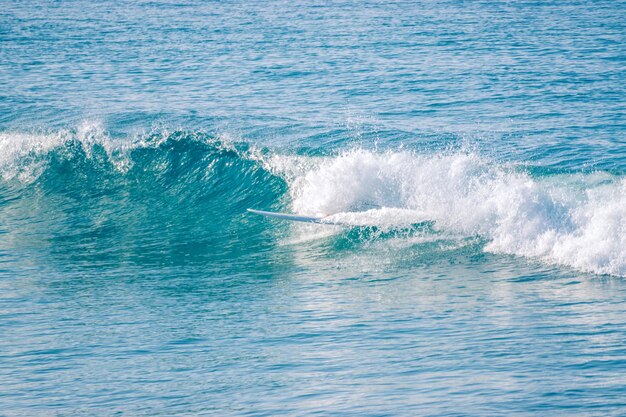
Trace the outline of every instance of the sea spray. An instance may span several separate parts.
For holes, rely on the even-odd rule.
[[[474,153],[456,152],[425,155],[409,151],[393,151],[379,152],[357,149],[343,152],[333,157],[319,157],[304,164],[299,157],[295,159],[293,167],[289,169],[284,157],[277,157],[276,165],[290,180],[291,208],[298,213],[317,215],[331,215],[333,219],[360,225],[398,226],[431,220],[437,229],[471,236],[480,235],[488,240],[485,251],[527,256],[600,274],[626,275],[626,179],[606,173],[574,174],[533,177],[522,167],[499,164]]]

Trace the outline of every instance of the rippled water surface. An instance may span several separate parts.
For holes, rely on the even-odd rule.
[[[626,415],[626,99],[626,5],[621,1],[225,2],[168,1],[78,2],[3,1],[0,7],[0,414],[9,416],[176,415]],[[344,227],[282,222],[246,213],[251,208],[326,217]]]

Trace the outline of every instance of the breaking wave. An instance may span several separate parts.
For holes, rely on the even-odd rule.
[[[409,151],[395,151],[379,152],[359,149],[345,152],[335,157],[319,158],[314,162],[296,159],[290,163],[288,157],[275,156],[274,167],[289,180],[292,209],[298,213],[322,216],[331,215],[331,219],[358,225],[374,225],[385,228],[433,221],[435,229],[471,236],[477,235],[487,239],[485,251],[537,258],[545,262],[561,264],[600,274],[626,275],[626,179],[604,172],[585,174],[565,174],[534,177],[521,167],[498,164],[476,154],[462,152],[422,155]]]
[[[247,207],[291,211],[306,215],[327,216],[348,224],[390,230],[431,222],[427,232],[484,238],[484,251],[522,256],[594,273],[626,276],[626,178],[605,172],[533,175],[525,166],[498,163],[476,153],[455,151],[425,155],[408,150],[379,150],[352,149],[325,156],[277,152],[199,132],[157,132],[115,139],[93,124],[76,129],[46,134],[0,133],[0,206],[5,234],[22,249],[38,246],[24,236],[44,236],[55,245],[71,245],[79,253],[108,252],[116,262],[133,253],[135,258],[162,253],[164,247],[176,249],[176,255],[209,252],[227,257],[243,247],[264,244],[258,236],[265,233],[257,218],[244,214]]]

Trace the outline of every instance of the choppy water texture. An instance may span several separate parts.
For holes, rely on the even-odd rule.
[[[625,70],[626,3],[620,1],[236,2],[168,2],[2,1],[0,11],[0,414],[9,416],[146,415],[626,415],[626,205]],[[286,223],[248,214],[248,207],[323,216],[354,226],[342,227]]]

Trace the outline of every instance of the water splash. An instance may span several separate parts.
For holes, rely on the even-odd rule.
[[[291,167],[283,157],[277,157],[275,167],[289,179],[293,211],[299,213],[319,216],[332,214],[332,218],[357,225],[369,225],[383,227],[403,226],[430,220],[434,221],[437,229],[470,236],[479,235],[487,239],[486,251],[526,256],[601,274],[626,275],[626,179],[601,172],[586,175],[568,174],[535,178],[519,167],[499,164],[474,153],[463,152],[422,155],[407,151],[376,152],[358,149],[345,152],[335,157],[318,158],[304,162],[296,157]]]

